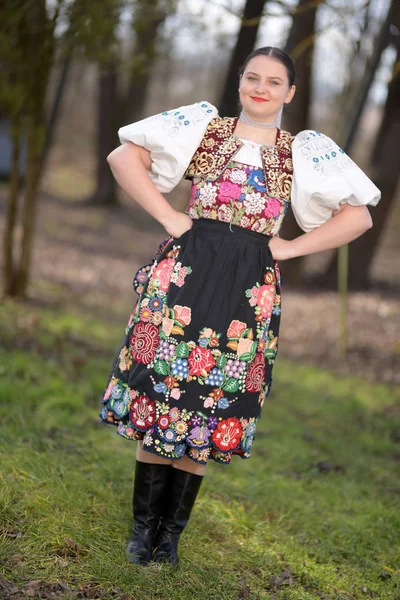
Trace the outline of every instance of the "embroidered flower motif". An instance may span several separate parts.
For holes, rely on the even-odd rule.
[[[130,419],[133,425],[138,429],[143,431],[147,429],[155,423],[156,410],[154,402],[150,400],[148,396],[144,394],[139,396],[133,401],[129,409]]]
[[[203,425],[204,426],[195,426],[187,437],[187,442],[190,446],[200,448],[205,446],[209,444],[209,441],[211,433],[207,426]]]
[[[202,424],[203,423],[203,419],[200,415],[196,414],[193,414],[190,420],[190,423],[194,426],[198,426]]]
[[[253,286],[250,290],[246,290],[246,296],[250,297],[249,304],[253,307],[257,305],[257,303],[259,287],[255,286]]]
[[[207,425],[210,431],[214,431],[217,428],[218,424],[218,418],[213,416],[210,416],[208,419]]]
[[[199,198],[204,208],[210,207],[214,204],[217,192],[215,186],[211,183],[206,182],[200,190],[199,194]]]
[[[170,423],[170,418],[166,415],[162,415],[158,420],[158,425],[163,429],[164,429],[168,428]]]
[[[170,280],[170,281],[179,287],[181,287],[184,283],[186,275],[190,274],[192,271],[191,267],[183,267],[181,263],[179,261],[175,266],[171,275]]]
[[[247,214],[258,214],[263,210],[264,206],[264,198],[262,194],[258,192],[253,192],[249,194],[246,194],[246,198],[243,203],[245,205]]]
[[[175,305],[173,309],[174,311],[174,317],[176,321],[177,321],[183,326],[189,325],[191,321],[191,308],[185,306]]]
[[[119,368],[121,372],[123,372],[129,370],[132,364],[132,360],[129,357],[129,352],[127,348],[123,347],[119,355]]]
[[[143,364],[149,364],[155,356],[159,342],[159,335],[158,328],[154,325],[150,323],[145,323],[140,321],[135,325],[130,341],[130,351],[132,359]]]
[[[176,422],[175,427],[175,431],[176,431],[178,435],[182,435],[187,432],[188,426],[186,422],[181,420],[181,421]]]
[[[242,435],[242,428],[238,419],[236,418],[228,418],[220,422],[212,435],[212,440],[217,448],[222,451],[227,451],[234,450],[239,445]]]
[[[179,409],[175,407],[174,407],[170,409],[169,414],[171,421],[174,422],[179,421],[181,414]]]
[[[275,218],[280,215],[282,205],[280,201],[274,198],[270,197],[269,196],[267,205],[265,206],[264,213],[265,217],[270,218]]]
[[[240,185],[246,182],[247,176],[246,171],[241,169],[233,169],[231,172],[230,178],[233,183]]]
[[[154,312],[151,319],[151,323],[158,326],[159,325],[160,325],[163,319],[163,313],[160,311],[156,311],[158,312]]]
[[[267,226],[267,222],[265,218],[259,218],[252,224],[251,229],[252,231],[263,232],[264,232]]]
[[[237,200],[241,194],[241,186],[231,182],[227,181],[223,181],[219,186],[218,193],[218,200],[223,203],[227,203],[229,204],[231,200]]]
[[[267,271],[264,275],[264,283],[267,284],[274,284],[275,282],[275,276],[273,271],[271,270],[267,270]]]
[[[225,222],[231,222],[233,214],[232,211],[231,207],[230,207],[226,205],[223,205],[218,208],[218,219]]]
[[[239,339],[238,346],[236,351],[239,358],[242,354],[250,352],[252,344],[253,344],[253,339],[244,338],[240,338],[242,339]]]
[[[168,291],[170,280],[171,274],[173,270],[175,263],[174,259],[167,258],[162,260],[157,266],[154,270],[152,277],[153,285],[156,284],[158,288],[164,291]]]
[[[261,314],[263,318],[269,319],[271,317],[272,309],[274,303],[275,289],[275,285],[263,285],[259,287],[257,299],[257,304],[260,309]]]
[[[259,392],[261,389],[265,375],[265,363],[263,355],[257,352],[254,358],[249,365],[245,383],[246,390],[250,392]]]
[[[265,184],[265,178],[263,169],[255,169],[250,172],[248,180],[248,185],[253,187],[259,191],[260,192],[265,193],[266,189]]]
[[[238,320],[232,320],[228,328],[227,335],[228,338],[235,338],[237,339],[241,337],[242,333],[246,330],[247,326],[246,323],[242,322]]]
[[[215,366],[215,361],[213,357],[212,352],[208,349],[203,348],[197,345],[188,356],[189,370],[190,375],[194,375],[197,376],[201,375],[206,376],[208,371]]]
[[[140,317],[141,321],[145,322],[149,322],[153,314],[152,310],[151,310],[147,307],[143,307],[140,312]]]
[[[150,304],[150,308],[154,311],[158,311],[162,310],[164,302],[163,302],[162,298],[157,297],[153,297],[150,301],[149,306]]]
[[[165,334],[166,336],[170,336],[172,329],[174,325],[174,320],[167,317],[163,317],[162,322],[162,330]]]

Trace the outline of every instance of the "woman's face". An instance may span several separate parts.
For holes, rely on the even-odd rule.
[[[245,113],[256,120],[269,122],[276,119],[282,105],[290,102],[295,92],[295,86],[290,86],[286,67],[279,61],[271,57],[259,55],[251,59],[246,66],[245,70],[240,80],[239,92],[239,96],[241,104]]]

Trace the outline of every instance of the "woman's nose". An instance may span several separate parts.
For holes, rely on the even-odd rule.
[[[256,90],[255,91],[259,93],[263,93],[263,94],[267,92],[267,84],[260,81],[258,81],[256,86]]]

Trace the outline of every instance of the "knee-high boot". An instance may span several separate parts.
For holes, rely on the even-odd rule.
[[[152,559],[152,552],[162,509],[168,481],[168,476],[172,468],[169,464],[155,464],[147,463],[136,460],[135,479],[134,483],[133,504],[134,526],[127,545],[126,551],[130,563],[145,565]]]
[[[161,518],[159,528],[154,547],[155,547],[153,558],[154,562],[166,562],[177,566],[179,562],[177,551],[180,536],[188,521],[204,476],[191,473],[171,467],[166,495],[166,503]]]

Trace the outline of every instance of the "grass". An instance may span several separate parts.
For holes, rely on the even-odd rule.
[[[97,418],[100,397],[125,323],[105,323],[87,314],[6,302],[1,308],[0,409],[0,571],[2,578],[25,590],[30,581],[64,582],[73,590],[60,593],[57,598],[95,597],[161,600],[265,600],[295,600],[373,598],[393,600],[400,597],[400,488],[398,465],[400,458],[400,391],[354,378],[338,378],[327,371],[277,360],[273,392],[265,403],[250,461],[235,458],[230,466],[210,464],[190,521],[180,543],[180,569],[152,565],[145,568],[126,564],[124,549],[131,522],[131,500],[135,445],[118,437],[114,428],[102,425]]]

